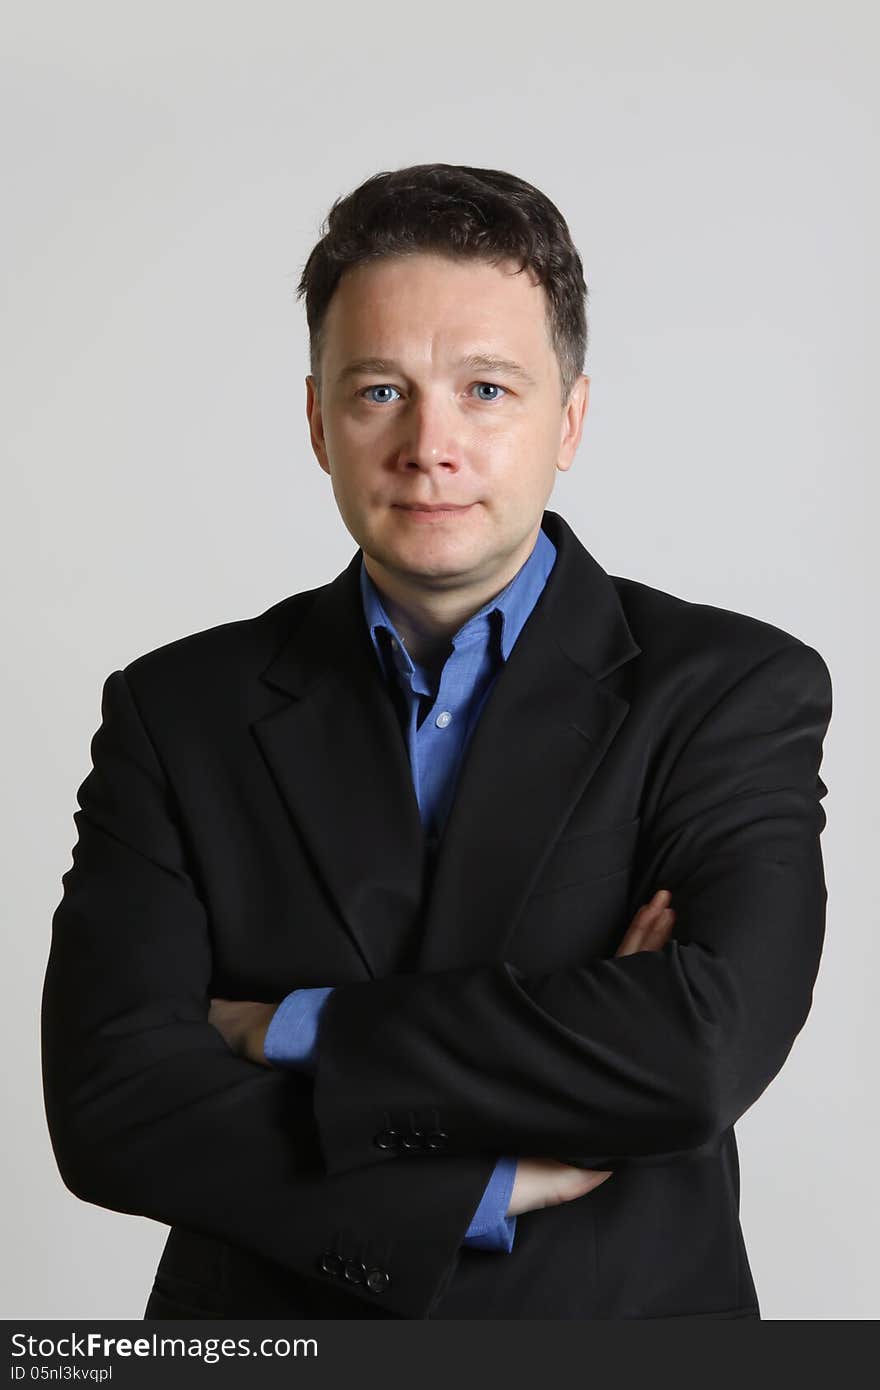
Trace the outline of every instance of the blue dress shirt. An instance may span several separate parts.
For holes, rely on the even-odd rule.
[[[505,588],[470,617],[451,639],[451,649],[437,679],[432,680],[429,670],[411,660],[401,637],[390,620],[362,559],[360,583],[364,614],[379,664],[386,681],[396,678],[405,702],[404,730],[418,806],[425,831],[432,838],[439,837],[451,807],[463,755],[489,693],[545,585],[556,558],[556,548],[542,529],[529,557]],[[333,986],[296,989],[286,996],[271,1019],[264,1045],[266,1060],[275,1065],[315,1069],[319,1014]],[[495,1167],[464,1239],[465,1246],[510,1252],[517,1218],[506,1216],[518,1159],[502,1156]]]

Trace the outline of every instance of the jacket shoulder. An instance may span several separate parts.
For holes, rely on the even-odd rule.
[[[321,586],[285,597],[257,615],[223,622],[179,637],[137,656],[123,667],[123,673],[133,689],[148,692],[153,689],[183,689],[195,679],[203,691],[206,683],[215,680],[217,690],[234,685],[239,678],[247,679],[266,666],[304,618],[320,590]]]
[[[801,637],[773,623],[753,615],[712,604],[692,600],[623,576],[610,575],[631,631],[648,666],[688,663],[695,676],[702,672],[717,677],[727,673],[733,679],[785,650],[797,653],[809,663],[820,668],[826,679],[830,679],[826,663],[818,651]]]

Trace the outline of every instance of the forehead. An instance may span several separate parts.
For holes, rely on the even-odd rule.
[[[520,272],[518,262],[504,261],[494,265],[485,261],[452,258],[432,253],[418,253],[389,257],[355,266],[344,273],[329,304],[324,327],[324,342],[328,354],[370,353],[387,356],[411,347],[416,352],[421,345],[433,351],[444,345],[479,344],[499,350],[516,347],[519,352],[538,356],[551,350],[545,291],[528,268]]]

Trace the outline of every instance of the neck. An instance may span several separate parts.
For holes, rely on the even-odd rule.
[[[446,589],[433,589],[420,584],[417,577],[387,568],[365,552],[364,564],[369,576],[379,591],[389,617],[402,638],[412,660],[424,665],[442,664],[450,650],[450,640],[469,618],[507,586],[531,554],[540,529],[540,524],[492,576]]]

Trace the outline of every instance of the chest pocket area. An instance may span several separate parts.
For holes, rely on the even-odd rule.
[[[544,971],[578,965],[595,958],[613,955],[626,926],[626,913],[638,849],[640,818],[598,829],[570,830],[555,843],[523,907],[522,912],[505,946],[505,959],[527,972]]]
[[[625,873],[635,858],[641,817],[606,828],[575,830],[563,834],[553,847],[530,893],[530,901],[540,896],[558,891],[567,887],[583,885]]]

